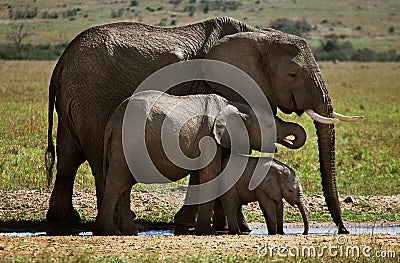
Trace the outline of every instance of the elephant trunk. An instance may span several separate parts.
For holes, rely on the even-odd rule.
[[[277,128],[277,143],[278,143],[288,148],[293,149],[297,149],[303,146],[306,140],[306,133],[303,127],[295,123],[289,122],[285,122],[281,120],[277,120],[276,122]],[[286,137],[291,136],[295,136],[293,140]],[[282,124],[283,128],[278,128],[281,124],[280,122],[284,123]],[[281,132],[285,131],[285,133]]]
[[[300,200],[298,204],[297,202],[297,205],[300,211],[302,218],[304,226],[304,230],[303,235],[307,235],[309,231],[309,226],[308,215],[307,210],[304,204],[302,197],[300,197]]]
[[[344,225],[342,217],[336,185],[335,158],[335,133],[334,124],[325,124],[314,121],[314,124],[316,128],[318,139],[320,169],[324,196],[329,210],[334,222],[338,228],[338,233],[341,234],[349,233]],[[316,78],[316,83],[319,88],[321,93],[320,95],[321,101],[315,107],[315,111],[319,114],[326,117],[333,118],[333,110],[329,96],[324,82],[319,73],[319,77]]]

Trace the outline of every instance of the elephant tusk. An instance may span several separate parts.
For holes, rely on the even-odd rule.
[[[290,139],[284,138],[283,141],[290,145],[293,145],[293,143]]]
[[[364,116],[347,116],[334,112],[333,113],[333,117],[343,121],[351,122],[355,122],[360,120],[364,118]]]
[[[326,124],[333,124],[337,122],[338,120],[339,119],[330,118],[322,116],[318,114],[312,110],[310,109],[305,110],[305,111],[310,117],[312,119],[318,122]]]

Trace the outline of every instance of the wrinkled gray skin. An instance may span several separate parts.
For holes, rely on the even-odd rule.
[[[95,179],[98,208],[102,198],[102,187],[99,181],[102,176],[103,146],[104,131],[109,118],[119,104],[133,93],[140,83],[152,73],[165,66],[179,61],[197,58],[201,58],[224,36],[244,31],[260,31],[230,17],[221,17],[185,26],[170,28],[160,28],[133,22],[123,22],[103,25],[87,29],[74,38],[63,53],[54,70],[51,78],[49,91],[48,138],[48,148],[46,152],[46,166],[48,171],[50,184],[55,157],[55,151],[52,139],[53,113],[55,105],[58,115],[57,140],[57,174],[46,217],[48,221],[61,220],[79,220],[79,215],[73,207],[72,202],[73,185],[77,169],[84,161],[88,161]],[[176,92],[182,94],[210,93],[212,90],[199,90],[195,88],[188,87]]]
[[[202,95],[174,96],[157,91],[145,91],[133,95],[130,99],[130,105],[134,105],[133,111],[137,117],[146,113],[146,109],[150,109],[146,119],[146,127],[145,138],[146,146],[149,156],[157,169],[167,178],[172,181],[178,181],[189,174],[198,178],[200,183],[204,183],[220,175],[224,147],[230,147],[230,138],[226,134],[226,124],[236,117],[243,121],[250,139],[250,145],[252,149],[262,149],[260,140],[261,130],[266,131],[271,128],[271,123],[262,123],[258,125],[256,116],[250,107],[246,104],[231,102],[215,94]],[[105,131],[104,146],[104,157],[105,193],[96,222],[96,232],[104,234],[134,234],[136,230],[130,211],[129,199],[131,187],[136,181],[128,167],[122,147],[130,147],[137,150],[143,137],[136,122],[129,130],[129,138],[132,138],[128,146],[122,144],[122,127],[124,115],[129,99],[128,99],[119,106],[111,117]],[[163,125],[168,122],[167,131],[173,134],[179,131],[179,145],[184,155],[190,158],[195,158],[200,155],[199,141],[206,136],[214,138],[217,143],[216,154],[210,163],[203,168],[194,171],[181,168],[170,161],[163,149],[163,144],[161,140],[161,132]],[[197,234],[212,234],[216,231],[210,227],[213,201],[199,205],[196,229]],[[286,131],[286,125],[298,127],[305,136],[304,130],[297,124],[284,122],[276,117],[276,133],[281,137],[279,130]],[[140,169],[140,177],[150,177],[154,173],[146,167]],[[118,224],[114,225],[113,218],[118,203]],[[262,134],[264,142],[271,138]],[[255,109],[261,114],[266,114],[263,110]],[[150,180],[145,183],[155,183]],[[294,144],[299,144],[295,139]],[[198,116],[191,119],[190,116]],[[181,122],[185,123],[180,127]]]
[[[275,121],[277,129],[276,137],[276,142],[290,149],[297,149],[303,146],[306,140],[306,132],[300,125],[293,123],[284,121],[277,117],[275,117]],[[186,234],[190,233],[189,228],[195,227],[197,211],[197,206],[182,206],[187,208],[186,209],[182,209],[176,214],[174,219],[175,227],[175,234]],[[219,200],[217,200],[214,207],[213,224],[213,228],[219,231],[226,231],[226,217]],[[250,232],[250,230],[240,208],[238,214],[238,219],[240,222],[240,228],[242,232]],[[196,179],[191,177],[191,181],[194,185],[199,183]],[[224,151],[224,156],[229,156],[230,152],[228,151]],[[288,138],[292,135],[293,139]],[[184,216],[180,214],[184,212]]]
[[[241,210],[241,206],[250,202],[258,201],[266,221],[269,235],[280,234],[284,234],[283,229],[283,206],[282,197],[292,206],[297,205],[301,213],[304,225],[304,230],[303,234],[308,234],[309,226],[307,212],[302,195],[302,189],[299,178],[293,169],[278,161],[264,158],[258,158],[253,157],[248,160],[249,161],[243,174],[233,187],[220,198],[228,221],[229,234],[241,234],[242,229],[246,229],[246,225],[243,226],[243,221]],[[271,166],[269,171],[258,187],[250,192],[249,187],[249,183],[258,160]],[[225,159],[222,163],[226,163]]]
[[[138,23],[117,23],[91,28],[78,35],[68,46],[55,67],[50,83],[49,94],[49,106],[48,147],[46,154],[46,166],[50,176],[54,160],[55,151],[52,139],[53,111],[55,105],[58,115],[57,142],[57,175],[46,218],[50,220],[68,220],[79,219],[79,215],[72,206],[72,191],[77,169],[84,161],[88,160],[95,178],[98,207],[102,199],[102,190],[99,182],[102,172],[102,155],[103,136],[107,121],[117,106],[130,95],[147,76],[166,65],[183,60],[202,58],[216,59],[235,65],[253,77],[267,97],[274,112],[279,108],[286,114],[294,113],[301,114],[308,108],[325,117],[333,117],[333,110],[329,96],[318,66],[306,41],[302,38],[273,31],[263,32],[228,17],[222,17],[185,26],[172,28],[158,28]],[[336,187],[335,158],[335,134],[334,125],[315,123],[317,129],[320,167],[324,195],[333,220],[339,229],[339,233],[348,233],[343,223]],[[198,86],[194,82],[171,91],[171,94],[179,95],[205,93],[216,93],[232,101],[243,101],[240,97],[225,87],[212,84]]]

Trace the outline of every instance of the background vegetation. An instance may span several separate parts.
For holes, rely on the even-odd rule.
[[[336,126],[337,148],[337,183],[340,194],[359,195],[388,195],[399,194],[400,184],[400,131],[399,127],[400,113],[400,85],[398,81],[399,63],[335,63],[327,62],[320,65],[330,92],[335,110],[348,115],[366,115],[365,119],[357,123],[339,122]],[[0,189],[6,190],[21,189],[43,189],[46,185],[44,162],[43,158],[46,147],[48,84],[55,61],[34,62],[30,61],[0,61],[0,114],[2,121],[0,128],[0,152],[2,157],[0,161]],[[303,125],[307,131],[308,138],[304,148],[294,151],[280,147],[275,157],[293,167],[300,175],[306,194],[321,193],[318,159],[317,140],[313,124],[307,116],[286,115],[282,114],[283,119],[297,122]],[[76,189],[95,189],[89,166],[85,163],[79,170],[77,180]],[[55,138],[56,124],[53,129]]]
[[[26,220],[36,222],[43,220],[47,209],[49,191],[45,191],[46,179],[44,164],[44,152],[46,148],[48,85],[56,60],[73,37],[88,27],[116,21],[137,21],[159,26],[181,25],[217,16],[228,15],[258,28],[272,27],[305,37],[314,50],[317,60],[399,61],[400,47],[400,3],[396,0],[375,1],[371,0],[261,0],[239,1],[205,0],[116,0],[85,1],[66,0],[6,0],[0,2],[0,59],[37,60],[53,60],[49,61],[12,61],[0,60],[0,181],[2,220]],[[400,87],[399,81],[400,63],[356,62],[337,63],[320,62],[321,67],[336,111],[350,115],[366,115],[365,119],[358,123],[337,123],[336,128],[337,183],[340,196],[359,195],[398,195],[400,187]],[[30,238],[0,237],[0,261],[25,262],[151,262],[160,260],[160,255],[165,252],[161,259],[172,262],[195,262],[206,261],[233,262],[239,261],[260,262],[252,242],[258,237],[251,237],[244,246],[228,236],[202,239],[177,237],[173,238],[108,237],[100,240],[91,237],[69,237],[69,241],[58,237]],[[299,150],[291,151],[281,147],[275,156],[298,171],[305,193],[309,196],[322,195],[318,163],[317,140],[312,122],[305,116],[279,114],[283,119],[295,121],[306,127],[308,137],[306,145]],[[378,214],[368,201],[361,201],[343,211],[344,220],[353,221],[399,220],[399,206],[381,208],[384,213]],[[87,162],[79,168],[75,183],[75,189],[82,198],[93,197],[90,205],[76,206],[84,222],[92,222],[96,213],[94,197],[94,181],[89,167]],[[309,244],[321,246],[337,243],[326,236],[308,236],[304,237],[285,236],[281,237],[261,237],[263,242],[284,246]],[[350,235],[348,244],[369,245],[376,251],[385,249],[385,245],[394,246],[399,260],[398,239],[394,234],[381,237],[377,235]],[[162,202],[153,207],[144,200],[139,203],[151,208],[137,214],[140,220],[152,222],[171,222],[176,208]],[[326,257],[326,261],[339,262],[362,261],[369,262],[386,262],[387,258],[360,258]],[[321,205],[316,213],[310,215],[311,220],[330,220],[326,206]],[[285,221],[301,221],[298,213],[285,208]],[[247,220],[263,222],[263,218],[246,210]],[[30,207],[24,198],[34,199],[41,207]],[[229,248],[221,252],[217,248],[228,243]],[[134,195],[140,199],[141,189],[139,185]],[[301,261],[314,262],[315,258],[300,258]],[[55,113],[54,138],[56,134],[57,117]],[[17,204],[11,207],[11,194]],[[127,244],[127,249],[120,250],[122,244]]]
[[[294,34],[301,35],[307,39],[312,46],[318,60],[395,61],[400,60],[400,3],[395,0],[382,1],[362,0],[343,1],[337,0],[313,0],[307,1],[285,0],[260,0],[242,1],[202,0],[125,0],[81,1],[71,0],[51,1],[21,0],[9,1],[5,0],[0,5],[0,58],[7,59],[33,59],[38,60],[57,59],[69,41],[77,34],[88,27],[116,21],[137,21],[159,26],[171,26],[180,25],[218,16],[227,15],[259,28],[272,27]]]

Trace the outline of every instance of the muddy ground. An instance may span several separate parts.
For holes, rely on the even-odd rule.
[[[58,255],[74,255],[82,253],[99,257],[109,256],[128,257],[138,257],[142,256],[158,260],[168,258],[176,258],[203,255],[231,255],[243,257],[263,255],[271,253],[266,248],[283,246],[287,247],[292,246],[296,247],[313,246],[321,247],[338,245],[338,235],[312,235],[306,236],[298,235],[276,236],[232,236],[224,235],[199,237],[201,236],[132,236],[126,237],[114,236],[110,237],[94,236],[70,236],[0,237],[0,258],[12,258],[18,256],[26,256],[30,258],[38,258],[44,253],[50,254],[54,252]],[[40,191],[4,191],[0,192],[1,199],[0,214],[1,221],[0,228],[11,228],[16,229],[47,226],[44,220],[50,194],[50,190]],[[171,208],[179,207],[179,203],[182,199],[182,195],[177,191],[170,192],[165,189],[156,194],[143,191],[135,192],[132,207],[135,212],[149,213],[155,210],[162,214],[171,212]],[[378,214],[393,211],[399,211],[400,203],[400,195],[394,196],[354,196],[349,199],[347,196],[341,197],[343,211],[350,209],[355,211]],[[395,260],[399,260],[400,254],[399,246],[400,240],[400,235],[347,235],[344,245],[372,246],[374,249],[387,250],[398,252]],[[75,191],[73,200],[74,205],[87,223],[82,225],[90,228],[90,222],[94,220],[96,213],[95,196],[93,191]],[[327,213],[323,196],[317,195],[307,195],[305,200],[310,213]],[[246,207],[248,212],[262,215],[255,203]],[[311,222],[311,229],[323,225],[334,227],[331,222]],[[286,223],[285,227],[294,226],[302,227],[301,222],[296,223]],[[263,227],[263,223],[253,222],[250,227]],[[399,225],[399,222],[374,222],[378,224],[382,223]],[[368,222],[349,223],[347,224],[363,224]],[[287,203],[284,209],[292,209]],[[344,202],[346,198],[348,202]]]

